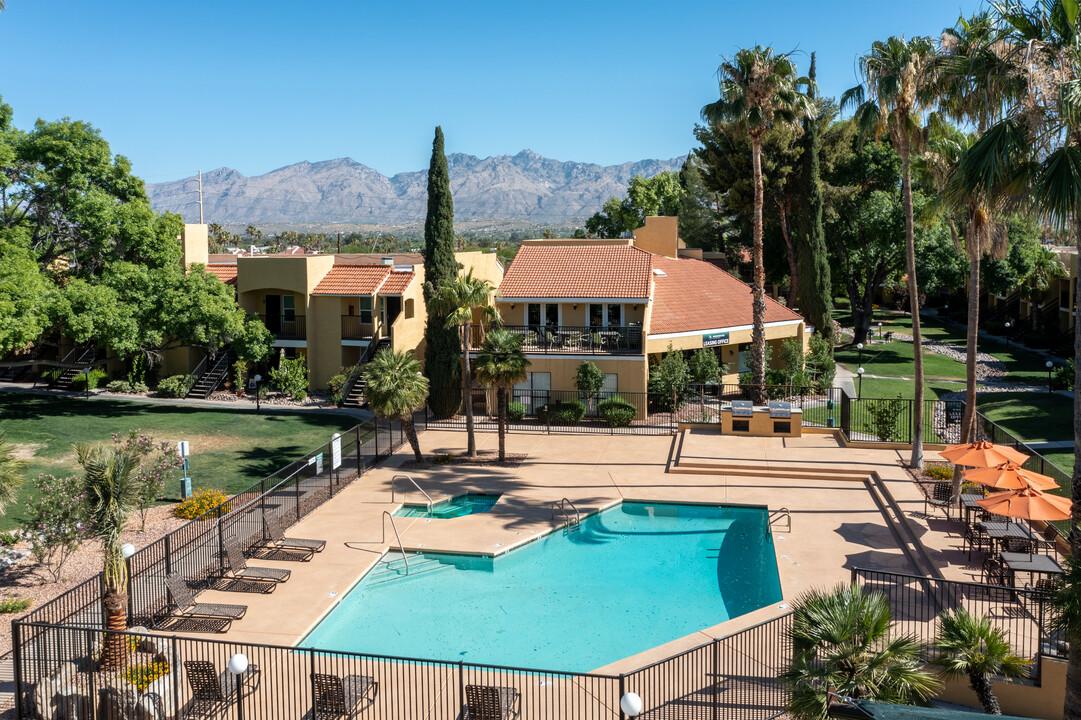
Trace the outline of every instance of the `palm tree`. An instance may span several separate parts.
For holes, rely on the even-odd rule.
[[[0,429],[0,515],[5,513],[7,505],[15,501],[19,490],[23,483],[23,473],[27,465],[27,461],[16,456],[14,447],[6,442],[4,430]]]
[[[489,280],[473,277],[472,267],[465,276],[460,275],[437,289],[433,302],[433,307],[437,313],[446,314],[446,328],[458,326],[462,348],[467,434],[467,449],[469,457],[476,457],[477,452],[475,439],[472,394],[472,381],[470,365],[471,328],[474,312],[480,309],[482,317],[482,326],[499,321],[499,313],[490,301],[495,288]]]
[[[127,602],[128,580],[127,564],[122,552],[120,537],[128,518],[138,507],[138,487],[135,476],[139,466],[139,456],[128,448],[78,444],[74,446],[78,460],[84,471],[83,483],[86,494],[90,532],[103,543],[103,578],[105,589],[103,600],[106,634],[100,661],[101,669],[116,669],[123,665],[126,655],[126,641],[122,633],[127,630]]]
[[[910,40],[892,37],[887,40],[875,42],[869,52],[858,60],[863,83],[844,92],[841,102],[842,108],[855,107],[855,120],[862,133],[878,137],[887,132],[902,161],[902,195],[905,213],[907,276],[913,340],[915,382],[912,433],[913,445],[910,465],[915,468],[923,468],[923,442],[924,390],[922,340],[919,317],[919,296],[916,272],[911,167],[912,148],[919,146],[922,134],[921,115],[932,106],[936,88],[937,54],[935,45],[928,37],[914,37]]]
[[[408,440],[418,463],[423,460],[413,420],[413,413],[424,407],[428,392],[428,380],[420,371],[420,362],[413,357],[412,351],[397,352],[390,348],[383,348],[365,367],[363,372],[366,382],[365,397],[372,411],[376,416],[400,421],[403,433]]]
[[[763,249],[763,213],[764,193],[761,160],[763,135],[772,127],[787,126],[798,132],[800,119],[815,114],[813,102],[798,90],[799,84],[808,82],[797,77],[797,69],[789,54],[777,54],[771,46],[740,49],[733,57],[724,59],[718,70],[720,99],[702,108],[702,117],[712,124],[737,123],[751,139],[754,189],[753,236],[753,297],[752,370],[755,402],[763,403],[765,399],[765,303]]]
[[[1005,630],[992,627],[990,620],[986,617],[975,618],[962,607],[954,611],[943,612],[939,618],[940,628],[934,646],[938,653],[931,661],[947,677],[967,677],[986,714],[1002,715],[992,684],[992,676],[998,675],[1010,678],[1025,677],[1028,673],[1029,661],[1012,653]]]
[[[500,462],[505,461],[505,442],[508,396],[513,385],[526,379],[530,363],[521,349],[521,337],[507,330],[497,329],[489,333],[476,359],[476,370],[478,379],[481,383],[497,388],[498,431],[499,443],[498,449]]]
[[[1062,633],[1069,643],[1071,651],[1067,674],[1064,718],[1077,718],[1076,710],[1081,706],[1081,675],[1076,674],[1076,665],[1074,659],[1079,653],[1081,646],[1081,558],[1076,553],[1071,556],[1064,556],[1063,561],[1064,572],[1060,579],[1060,583],[1051,599],[1052,615],[1049,625],[1053,631]],[[1075,711],[1071,717],[1070,711]]]
[[[941,686],[934,676],[920,668],[920,644],[911,636],[891,636],[891,615],[888,597],[884,593],[867,591],[862,585],[840,585],[831,591],[811,590],[798,597],[794,605],[792,626],[793,658],[790,667],[779,676],[791,692],[788,711],[801,720],[818,720],[826,718],[830,690],[849,697],[902,704],[922,703]]]

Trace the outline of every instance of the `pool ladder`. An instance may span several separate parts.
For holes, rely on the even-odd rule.
[[[386,520],[389,519],[393,531],[400,551],[403,559],[407,576],[409,572],[409,567],[408,558],[398,532],[396,528],[392,514],[388,511],[383,511],[381,526],[382,528],[382,535],[380,543],[385,542],[386,538],[385,532]]]
[[[433,503],[431,497],[420,487],[418,483],[409,476],[405,474],[395,474],[392,478],[392,502],[395,502],[395,490],[398,479],[404,479],[410,481],[417,490],[423,494],[427,501],[428,513],[429,518],[433,515]]]
[[[776,523],[784,522],[786,527],[782,528],[784,532],[791,532],[792,524],[792,520],[791,513],[787,507],[782,507],[770,513],[769,518],[769,526],[772,529]]]
[[[562,515],[566,523],[568,529],[579,526],[581,518],[580,513],[571,500],[565,497],[559,501],[553,502],[551,510],[551,516],[553,520],[556,519],[557,510]],[[568,504],[573,512],[573,518],[567,511],[566,507]]]

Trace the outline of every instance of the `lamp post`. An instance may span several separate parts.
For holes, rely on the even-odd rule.
[[[1048,388],[1049,392],[1053,392],[1052,379],[1052,373],[1054,365],[1052,361],[1048,360],[1045,364],[1048,372]]]
[[[643,706],[643,702],[641,698],[637,693],[631,692],[627,692],[620,698],[620,708],[623,713],[632,718],[636,717],[642,712]]]
[[[860,366],[862,365],[862,351],[864,346],[863,343],[857,343],[858,355],[858,360],[857,365]]]
[[[1007,349],[1009,349],[1010,335],[1009,331],[1010,331],[1011,324],[1008,320],[1004,324],[1005,329],[1006,343]]]
[[[242,675],[248,668],[249,662],[246,656],[242,653],[236,653],[228,660],[228,671],[234,675],[236,679],[237,705],[237,716],[238,720],[243,720],[243,684]]]
[[[862,395],[862,380],[865,370],[863,367],[859,367],[857,372],[859,379],[858,393],[857,394],[858,399],[861,399]]]
[[[882,341],[882,327],[883,323],[878,321],[877,325],[879,342],[881,343]]]
[[[261,374],[256,374],[252,377],[255,384],[255,390],[257,409],[257,413],[260,409],[260,384],[262,379]]]

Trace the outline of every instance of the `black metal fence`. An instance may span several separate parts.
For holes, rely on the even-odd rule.
[[[853,398],[842,392],[841,401],[840,426],[850,441],[911,443],[913,439],[913,428],[915,400],[900,398]],[[945,401],[929,399],[924,401],[924,412],[922,433],[923,443],[960,443],[960,432],[964,403],[960,401]]]
[[[1033,449],[1023,441],[981,414],[977,412],[977,439],[986,440],[996,443],[1010,446],[1030,456],[1022,466],[1026,469],[1050,476],[1064,489],[1072,487],[1072,476]]]
[[[275,512],[283,528],[293,525],[354,480],[364,471],[391,453],[403,440],[400,425],[380,421],[359,424],[234,496],[221,505],[136,552],[128,561],[129,574],[128,613],[132,623],[152,627],[168,612],[164,581],[165,575],[177,573],[196,586],[207,583],[222,568],[224,539],[234,539],[245,552],[264,536],[263,513]],[[98,574],[31,612],[24,618],[24,622],[100,627],[103,618],[102,579]]]
[[[937,618],[943,612],[963,608],[976,617],[987,617],[995,628],[1005,631],[1014,653],[1031,660],[1038,665],[1040,656],[1065,657],[1067,649],[1066,637],[1049,631],[1052,609],[1047,600],[1047,593],[1030,589],[994,586],[980,583],[948,580],[898,573],[854,568],[852,572],[852,582],[886,594],[890,601],[893,621],[898,631],[913,636],[929,650],[938,632]]]
[[[788,697],[776,677],[792,657],[786,633],[792,616],[786,615],[625,674],[579,673],[395,657],[138,633],[118,633],[127,649],[120,667],[104,671],[98,663],[105,634],[98,629],[18,623],[15,628],[15,688],[18,717],[151,718],[161,720],[199,715],[260,720],[325,716],[316,698],[326,686],[356,688],[362,697],[345,714],[380,718],[450,720],[462,718],[473,688],[497,688],[499,697],[517,710],[521,719],[621,720],[620,699],[630,691],[643,698],[642,718],[689,717],[765,720],[780,715]],[[244,654],[249,669],[236,676],[228,671],[231,657]]]
[[[639,355],[643,354],[643,335],[641,326],[611,326],[605,327],[541,325],[502,325],[501,327],[521,338],[522,350],[527,353],[560,354]],[[474,327],[471,341],[472,347],[479,347],[483,342],[482,328]]]

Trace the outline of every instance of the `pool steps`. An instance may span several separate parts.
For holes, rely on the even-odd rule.
[[[393,582],[404,581],[443,570],[449,570],[454,566],[442,562],[436,558],[419,553],[408,553],[408,567],[404,558],[397,551],[385,557],[397,559],[385,559],[379,562],[368,574],[365,578],[366,585],[370,587]]]

